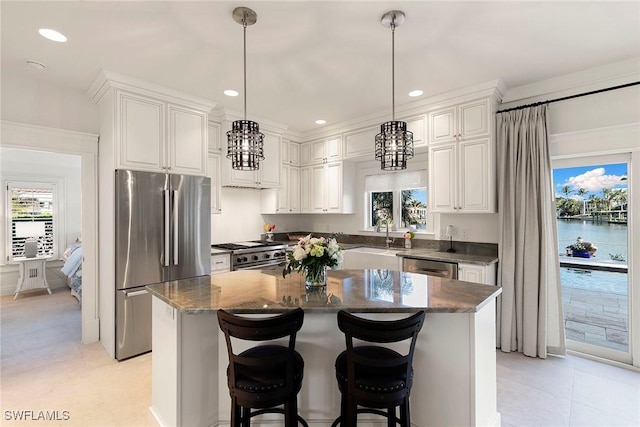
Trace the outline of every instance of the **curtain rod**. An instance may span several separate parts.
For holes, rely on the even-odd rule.
[[[566,100],[585,96],[600,93],[632,86],[640,84],[640,80],[635,82],[625,84],[602,89],[592,91],[573,95],[550,100],[542,101],[501,110],[497,111],[496,114],[506,112],[542,105]]]

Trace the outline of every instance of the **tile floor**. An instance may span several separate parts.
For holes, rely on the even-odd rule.
[[[80,307],[66,289],[56,289],[51,296],[39,291],[25,294],[14,302],[11,296],[0,297],[0,410],[0,425],[7,426],[155,427],[155,422],[148,412],[151,399],[151,353],[119,363],[109,358],[100,343],[84,345],[80,343]],[[534,359],[515,353],[498,353],[498,409],[502,416],[502,426],[545,426],[640,426],[640,373],[572,356],[562,358]],[[29,421],[14,420],[21,411],[32,411]],[[56,416],[60,421],[33,420],[39,416]]]

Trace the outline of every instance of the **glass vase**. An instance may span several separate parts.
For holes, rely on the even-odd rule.
[[[405,238],[404,247],[407,249],[411,249],[412,243],[410,238]]]
[[[326,286],[326,266],[310,266],[305,269],[305,287],[308,289],[317,288]]]

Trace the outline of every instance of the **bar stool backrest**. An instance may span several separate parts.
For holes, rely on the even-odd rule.
[[[408,393],[412,384],[412,364],[417,336],[423,325],[425,317],[425,311],[420,311],[404,319],[385,321],[364,319],[342,310],[337,315],[339,329],[345,334],[346,345],[347,383],[351,393],[355,396],[369,397],[367,392],[356,388],[356,381],[355,377],[357,372],[382,372],[386,370],[403,370],[408,383],[406,389],[398,391],[396,398],[400,398],[402,394]],[[408,352],[400,357],[380,359],[363,356],[354,350],[354,338],[369,343],[394,343],[411,339]]]
[[[297,332],[301,329],[304,317],[304,311],[300,308],[277,316],[262,318],[251,318],[235,315],[222,310],[217,310],[219,325],[225,336],[229,360],[228,380],[230,393],[241,399],[252,399],[255,393],[248,393],[235,387],[235,381],[244,368],[259,368],[264,372],[275,369],[281,370],[286,368],[286,386],[273,394],[285,396],[291,393],[295,393],[294,388],[295,345]],[[264,356],[260,358],[242,356],[242,352],[234,351],[232,338],[248,341],[269,341],[289,336],[287,353],[274,352],[268,356]],[[272,396],[273,399],[278,400],[279,396]]]

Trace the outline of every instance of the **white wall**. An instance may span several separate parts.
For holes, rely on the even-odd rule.
[[[260,190],[254,189],[223,187],[221,192],[222,206],[222,210],[220,214],[211,215],[211,243],[225,243],[259,239],[261,233],[264,233],[263,226],[264,222],[260,214],[261,210],[261,201]],[[228,161],[225,157],[222,161]]]
[[[99,130],[98,115],[98,108],[86,92],[55,85],[39,79],[32,78],[7,70],[3,69],[0,82],[2,87],[1,100],[1,119],[18,123],[33,124],[41,126],[97,134]]]
[[[7,180],[22,180],[53,179],[60,180],[62,187],[60,194],[64,199],[64,203],[61,208],[62,217],[57,219],[58,230],[62,232],[59,241],[60,246],[59,257],[65,248],[77,238],[81,236],[81,161],[80,156],[0,147],[0,182]],[[17,267],[14,263],[0,266],[0,294],[6,295],[14,292],[18,276]],[[65,286],[64,277],[59,271],[62,262],[48,262],[47,278],[51,287]],[[6,189],[3,189],[0,207],[3,211],[2,218],[6,216]],[[0,259],[4,265],[6,258],[5,245],[0,248]],[[6,236],[7,230],[3,229],[1,235]]]

